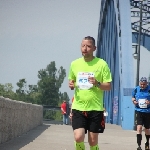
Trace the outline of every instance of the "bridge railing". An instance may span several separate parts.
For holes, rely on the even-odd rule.
[[[59,107],[45,105],[43,107],[43,120],[46,121],[52,121],[50,120],[60,121],[61,123],[62,119],[61,108]]]
[[[62,122],[63,119],[63,116],[61,110],[62,109],[58,106],[59,107],[55,106],[44,105],[43,108],[43,121],[50,121],[52,123],[59,124],[63,124],[63,120]],[[71,121],[69,117],[70,109],[70,108],[69,106],[67,113],[68,111],[67,115],[68,113],[68,124],[71,124]]]

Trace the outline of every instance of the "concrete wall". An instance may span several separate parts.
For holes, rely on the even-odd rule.
[[[37,126],[42,124],[43,118],[43,108],[42,106],[28,103],[20,102],[22,101],[17,101],[6,98],[0,97],[0,144],[10,140],[25,133],[30,130]]]

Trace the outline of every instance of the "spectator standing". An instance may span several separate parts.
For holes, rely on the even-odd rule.
[[[61,109],[63,117],[63,124],[66,124],[67,126],[68,122],[68,105],[65,99],[61,105]]]

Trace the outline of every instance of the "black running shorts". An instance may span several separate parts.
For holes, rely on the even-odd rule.
[[[85,133],[87,133],[87,130],[94,133],[103,133],[105,128],[105,123],[104,118],[103,111],[81,111],[73,109],[72,112],[73,113],[72,120],[72,126],[73,130],[80,128],[84,128],[85,129]]]
[[[146,113],[137,111],[135,111],[136,115],[137,125],[142,125],[147,129],[149,129],[150,127],[150,113]]]

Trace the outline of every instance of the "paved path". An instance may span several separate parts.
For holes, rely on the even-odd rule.
[[[0,145],[0,150],[74,150],[73,134],[72,129],[70,125],[52,124],[52,122],[46,122],[42,124],[44,125],[39,126],[36,128],[28,132],[28,133],[14,139],[8,142],[4,143]],[[99,135],[99,142],[100,150],[108,150],[106,149],[113,150],[136,150],[137,147],[136,142],[136,133],[137,132],[133,131],[122,130],[120,126],[110,124],[106,124],[106,129],[104,133]],[[90,150],[88,145],[87,136],[86,134],[86,137],[85,142],[86,150]],[[142,146],[143,150],[144,150],[144,145],[145,139],[144,134],[143,132],[143,137]]]

